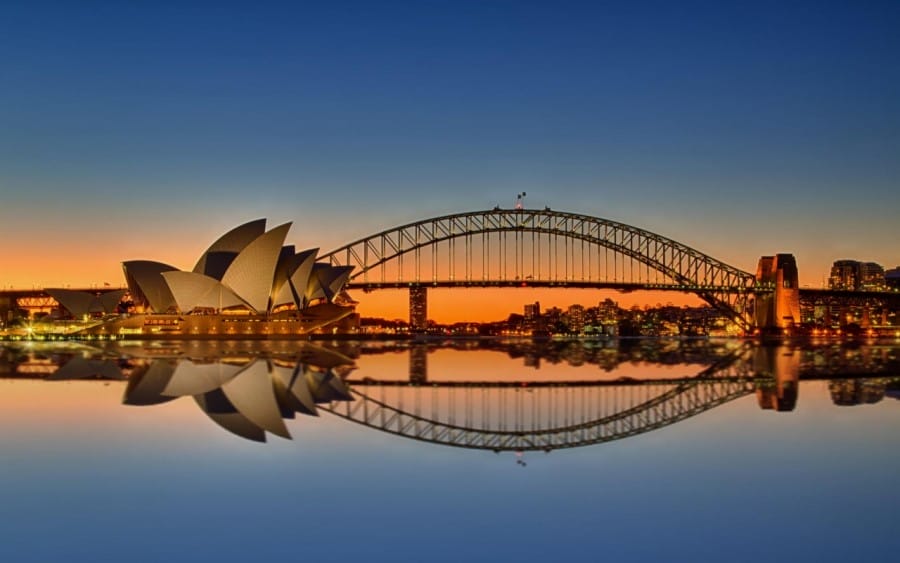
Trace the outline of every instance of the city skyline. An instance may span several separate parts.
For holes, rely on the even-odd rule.
[[[668,561],[879,561],[900,548],[893,524],[900,521],[900,157],[900,0],[812,2],[461,0],[213,1],[6,0],[0,3],[0,386],[0,450],[5,455],[0,561],[263,561],[302,557],[315,561]]]
[[[263,216],[278,224],[294,221],[295,242],[328,250],[387,228],[446,213],[514,206],[517,193],[526,192],[525,207],[577,211],[630,224],[674,239],[751,273],[760,255],[795,254],[802,286],[826,285],[832,262],[848,258],[897,267],[900,154],[900,40],[896,35],[900,14],[896,4],[752,7],[707,6],[697,11],[650,1],[630,8],[572,4],[568,10],[514,3],[315,7],[273,6],[265,14],[233,5],[166,7],[138,3],[129,6],[12,4],[5,7],[2,23],[6,87],[0,90],[0,190],[4,194],[0,215],[0,286],[123,285],[122,260],[157,259],[187,269],[209,240],[229,226]],[[470,291],[474,312],[526,301],[565,302],[546,290]],[[404,292],[358,295],[364,315],[404,316],[408,306]],[[429,293],[431,315],[451,322],[453,294]],[[643,302],[695,303],[693,297],[669,293],[627,295]],[[600,292],[591,301],[622,295]]]
[[[427,315],[428,320],[444,324],[463,322],[491,322],[503,319],[509,312],[509,305],[516,302],[516,296],[531,296],[531,301],[543,300],[550,307],[567,307],[574,304],[611,299],[619,300],[625,308],[640,306],[676,306],[683,307],[708,305],[697,294],[680,291],[654,291],[650,289],[626,290],[607,288],[580,288],[578,299],[572,296],[571,287],[560,288],[534,287],[524,284],[511,287],[495,288],[472,287],[467,289],[466,298],[467,307],[459,307],[459,291],[444,287],[434,287],[429,289],[431,307]],[[822,280],[820,288],[880,291],[887,289],[885,273],[895,276],[898,269],[886,270],[878,263],[844,259],[835,261],[830,270],[830,277]],[[418,325],[424,324],[424,309],[414,315],[408,290],[401,286],[399,289],[379,289],[374,295],[367,290],[353,289],[351,293],[361,298],[359,312],[365,317],[374,318],[399,319],[405,316],[419,318]],[[852,279],[858,279],[859,273],[852,274],[848,267],[869,268],[876,277],[869,279],[862,287],[853,285]],[[92,283],[79,289],[109,290],[116,287],[125,288],[125,283]],[[129,264],[145,262],[139,261],[122,261],[127,276]],[[65,288],[76,287],[68,282],[53,287]],[[839,267],[843,273],[844,279],[836,278]],[[264,218],[245,225],[264,223]],[[3,285],[0,289],[16,289]],[[803,288],[814,289],[808,283]],[[43,287],[34,283],[35,288]]]

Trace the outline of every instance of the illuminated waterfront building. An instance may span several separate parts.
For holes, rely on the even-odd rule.
[[[567,325],[570,332],[575,333],[580,333],[584,327],[585,323],[585,308],[581,305],[576,304],[569,307],[566,314]]]
[[[857,288],[859,271],[858,268],[859,262],[851,260],[839,260],[834,262],[830,272],[829,283],[829,289],[852,290]]]
[[[883,267],[879,264],[872,262],[862,262],[860,265],[860,286],[858,289],[865,291],[879,291],[884,289],[885,283],[885,272]]]
[[[525,304],[524,309],[524,318],[526,322],[532,322],[536,320],[540,315],[540,302],[536,302],[532,304]]]
[[[544,328],[541,317],[541,307],[539,302],[536,302],[524,305],[523,323],[522,328],[527,331],[540,331]]]
[[[889,288],[896,289],[900,289],[900,265],[898,267],[885,271],[885,285]]]
[[[876,291],[883,290],[885,286],[886,274],[883,267],[879,264],[872,262],[863,262],[852,260],[838,260],[833,263],[829,279],[829,288],[837,290],[866,291]]]
[[[411,287],[409,299],[409,323],[412,330],[421,331],[427,329],[427,289],[423,287]]]
[[[620,311],[618,303],[608,298],[598,304],[597,313],[598,321],[605,325],[613,325],[617,323]]]

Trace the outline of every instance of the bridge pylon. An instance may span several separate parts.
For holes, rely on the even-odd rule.
[[[800,323],[800,296],[798,270],[795,257],[791,254],[777,254],[773,256],[764,256],[759,259],[756,280],[758,285],[773,287],[775,291],[767,293],[756,293],[754,325],[765,333],[775,333],[782,334],[791,330]]]

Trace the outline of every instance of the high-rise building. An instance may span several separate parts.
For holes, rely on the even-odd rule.
[[[885,271],[881,265],[873,262],[862,262],[854,260],[838,260],[833,263],[829,280],[829,288],[837,290],[870,291],[876,291],[884,289],[885,283]]]
[[[860,264],[860,276],[859,274],[860,285],[859,290],[876,291],[883,290],[885,285],[885,272],[883,267],[879,264],[872,262],[864,262]]]
[[[567,316],[567,325],[570,332],[575,333],[579,333],[583,330],[585,322],[584,323],[585,315],[585,308],[581,305],[576,304],[570,306],[567,311],[566,318]]]
[[[900,289],[900,265],[898,267],[885,271],[885,283],[887,287],[896,289]]]
[[[857,289],[859,278],[859,262],[854,260],[839,260],[834,262],[830,272],[829,283],[829,288],[836,290],[853,290]]]
[[[547,328],[552,330],[554,326],[555,327],[561,322],[562,318],[563,312],[560,308],[556,307],[552,307],[543,312],[542,317],[542,322],[545,326]]]
[[[541,316],[540,302],[535,302],[532,304],[525,304],[524,309],[524,316],[522,326],[523,329],[533,331],[541,330],[543,326]]]
[[[598,305],[598,320],[605,325],[612,325],[617,323],[619,314],[619,308],[617,303],[611,299],[607,298]]]
[[[423,287],[411,287],[409,297],[409,317],[410,329],[416,331],[424,331],[427,327],[427,288]]]

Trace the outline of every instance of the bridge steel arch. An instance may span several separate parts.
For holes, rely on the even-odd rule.
[[[448,215],[414,222],[371,235],[322,255],[331,265],[355,267],[347,287],[368,290],[387,287],[440,286],[484,287],[493,285],[526,286],[616,287],[627,289],[675,290],[694,293],[730,317],[747,332],[753,328],[751,313],[753,297],[756,293],[771,292],[774,288],[758,284],[755,275],[741,270],[667,237],[630,225],[588,215],[549,210],[495,209]],[[615,279],[584,279],[584,260],[601,259],[592,253],[591,248],[607,250],[633,261],[656,273],[663,280],[635,282]],[[526,267],[529,257],[524,255],[527,234],[555,241],[548,251],[552,253],[561,237],[565,242],[562,261],[556,250],[556,272],[534,272]],[[487,268],[482,268],[480,278],[474,275],[472,248],[482,243],[481,263],[490,265],[491,251],[488,236],[495,233],[503,235],[494,251],[495,259],[511,261],[510,256],[515,255],[513,272],[503,270],[497,275],[486,275]],[[458,272],[455,268],[458,241],[465,251],[465,265]],[[396,279],[388,279],[385,265],[393,261],[399,263]],[[582,278],[577,279],[576,244],[581,244]],[[404,275],[403,261],[413,259],[412,276]],[[449,272],[439,275],[441,262],[449,263]],[[432,249],[430,263],[422,255],[422,249]],[[532,252],[541,253],[541,246],[532,242]],[[513,242],[508,241],[508,233],[513,233]]]

